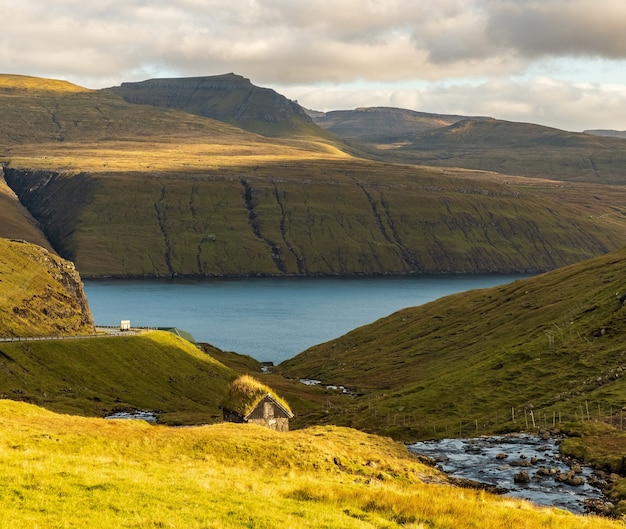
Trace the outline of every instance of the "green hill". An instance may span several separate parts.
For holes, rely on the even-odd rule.
[[[406,309],[351,332],[336,340],[316,346],[281,364],[278,370],[288,377],[318,379],[324,384],[342,385],[352,390],[353,395],[309,419],[348,425],[409,439],[479,434],[520,429],[535,425],[552,427],[568,420],[594,419],[611,420],[619,427],[621,410],[626,397],[626,351],[623,344],[626,333],[626,311],[620,297],[626,292],[626,248],[607,255],[507,285],[450,296],[419,307]]]
[[[399,138],[403,136],[445,127],[470,118],[466,116],[433,114],[391,107],[365,107],[352,110],[340,110],[325,112],[309,111],[313,121],[321,127],[333,133],[342,138],[370,144],[389,143],[391,138]]]
[[[626,160],[626,142],[623,138],[570,132],[533,124],[512,122],[488,118],[476,118],[419,113],[401,109],[366,108],[354,110],[328,113],[328,117],[315,117],[316,123],[364,149],[368,156],[376,160],[487,170],[506,174],[584,182],[622,184],[626,183],[624,168]]]
[[[139,410],[154,412],[161,423],[180,424],[197,424],[214,422],[221,419],[220,403],[223,399],[229,383],[238,375],[189,342],[167,331],[152,331],[136,336],[110,336],[65,340],[0,343],[0,392],[4,397],[33,403],[58,412],[99,417],[120,411]]]
[[[86,299],[80,277],[72,263],[64,260],[40,247],[23,241],[8,240],[0,238],[0,337],[58,336],[87,334],[95,332],[92,316]]]
[[[3,177],[3,169],[0,169],[0,238],[17,238],[27,240],[50,251],[54,251],[38,223],[21,203],[16,195],[9,187]]]
[[[0,76],[0,139],[4,178],[45,233],[52,249],[74,262],[84,277],[117,276],[155,277],[176,276],[318,275],[509,272],[547,270],[586,259],[626,245],[626,187],[515,178],[489,172],[382,163],[356,158],[339,149],[337,141],[319,135],[267,138],[215,120],[181,111],[128,103],[110,91],[85,90],[68,83],[16,76]],[[7,224],[4,235],[31,241],[42,233]]]

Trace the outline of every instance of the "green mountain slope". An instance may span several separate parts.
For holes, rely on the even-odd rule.
[[[189,113],[220,120],[253,132],[269,136],[290,136],[307,135],[328,137],[324,130],[314,124],[301,106],[272,90],[255,86],[246,78],[231,73],[223,75],[189,78],[153,79],[141,82],[126,82],[120,86],[107,89],[130,103],[182,110]]]
[[[626,202],[626,188],[593,189],[508,181],[477,174],[388,166],[353,159],[345,160],[298,162],[174,172],[56,173],[7,168],[7,180],[46,230],[58,251],[75,262],[83,276],[210,276],[421,273],[460,273],[546,270],[592,257],[626,244],[625,217],[619,213]]]
[[[378,160],[487,170],[502,173],[580,182],[625,183],[626,141],[622,138],[570,132],[532,124],[511,122],[488,118],[463,118],[459,116],[442,116],[439,121],[437,115],[416,113],[408,110],[368,108],[349,111],[329,113],[330,119],[315,118],[317,123],[356,145],[361,145],[370,157]]]
[[[128,103],[109,91],[86,90],[67,83],[15,76],[0,76],[0,140],[4,177],[42,228],[55,251],[72,260],[84,276],[207,276],[442,273],[547,270],[610,251],[626,244],[625,215],[626,187],[582,184],[564,186],[553,181],[531,181],[485,172],[379,163],[356,158],[339,149],[335,140],[316,135],[281,138],[264,137],[215,120],[175,110]],[[11,236],[32,240],[33,234],[12,230]]]
[[[42,230],[40,225],[32,216],[28,210],[20,203],[19,199],[16,195],[8,186],[4,178],[4,171],[0,169],[0,237],[9,239],[13,238],[26,240],[43,247],[50,251],[54,251]]]
[[[619,423],[619,412],[626,398],[626,352],[623,343],[626,332],[626,309],[619,298],[626,292],[626,248],[601,257],[507,285],[450,296],[423,306],[407,309],[356,330],[336,340],[316,346],[281,364],[279,369],[290,377],[319,379],[324,383],[346,386],[359,396],[346,398],[343,404],[316,418],[388,433],[407,438],[444,436],[451,433],[476,434],[501,430],[524,428],[535,420],[538,425],[550,425],[567,420],[613,417]]]
[[[21,241],[14,241],[0,238],[0,337],[54,336],[87,334],[94,332],[93,319],[87,302],[79,275],[71,262],[66,261],[38,246]]]

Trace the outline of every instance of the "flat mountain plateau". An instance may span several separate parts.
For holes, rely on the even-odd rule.
[[[73,261],[83,277],[251,276],[517,272],[549,270],[611,251],[626,244],[626,186],[581,182],[555,181],[548,166],[543,178],[526,178],[472,169],[440,168],[371,161],[334,135],[313,124],[308,116],[277,94],[255,90],[248,81],[237,76],[221,76],[212,84],[229,82],[230,90],[200,90],[198,86],[213,86],[204,78],[120,86],[120,93],[144,94],[149,102],[170,107],[164,108],[124,101],[114,90],[87,90],[65,82],[5,75],[0,78],[0,157],[5,181],[16,195],[3,197],[9,206],[1,215],[20,219],[2,227],[4,236],[41,242],[42,237],[57,253]],[[238,113],[241,123],[265,123],[264,136],[200,114],[213,99],[200,106],[197,93],[215,98],[245,94],[248,111]],[[257,93],[263,112],[249,112]],[[281,119],[268,117],[273,107],[281,108]],[[236,109],[242,106],[230,101],[219,108]]]

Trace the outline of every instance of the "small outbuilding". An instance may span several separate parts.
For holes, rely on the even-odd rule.
[[[222,405],[224,421],[239,423],[255,423],[277,431],[289,432],[289,420],[294,416],[288,404],[274,393],[270,388],[248,375],[243,375],[234,381],[230,386],[229,391]]]

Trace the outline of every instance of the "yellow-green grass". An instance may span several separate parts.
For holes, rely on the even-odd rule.
[[[163,331],[150,331],[136,336],[106,337],[66,340],[0,343],[0,393],[6,397],[35,403],[55,411],[84,415],[101,416],[122,410],[137,409],[158,412],[160,422],[178,424],[197,424],[213,422],[221,417],[220,405],[229,384],[238,375],[192,344],[173,334]]]
[[[626,350],[623,343],[626,335],[626,311],[619,298],[626,292],[626,248],[607,255],[507,285],[453,295],[419,307],[406,309],[349,333],[339,339],[316,346],[281,364],[278,370],[291,378],[311,378],[353,389],[357,396],[345,397],[343,403],[320,409],[307,420],[332,422],[385,433],[404,439],[466,435],[558,425],[563,421],[615,417],[626,401]]]
[[[223,402],[224,408],[237,413],[243,417],[247,416],[258,404],[266,395],[270,395],[287,411],[291,413],[289,405],[270,388],[253,377],[247,374],[243,374],[230,384],[229,390]]]
[[[0,336],[48,336],[88,334],[94,332],[93,322],[83,290],[82,284],[73,264],[42,248],[33,244],[0,238]]]
[[[617,522],[590,516],[578,516],[555,509],[538,509],[528,503],[450,486],[431,468],[423,466],[399,444],[352,430],[332,427],[319,427],[296,432],[279,433],[253,425],[224,424],[184,429],[149,425],[142,421],[110,421],[57,415],[23,403],[0,401],[0,478],[5,485],[0,489],[1,529],[97,527],[101,529],[173,527],[188,528],[384,528],[536,528],[543,527],[603,529],[622,526]]]

